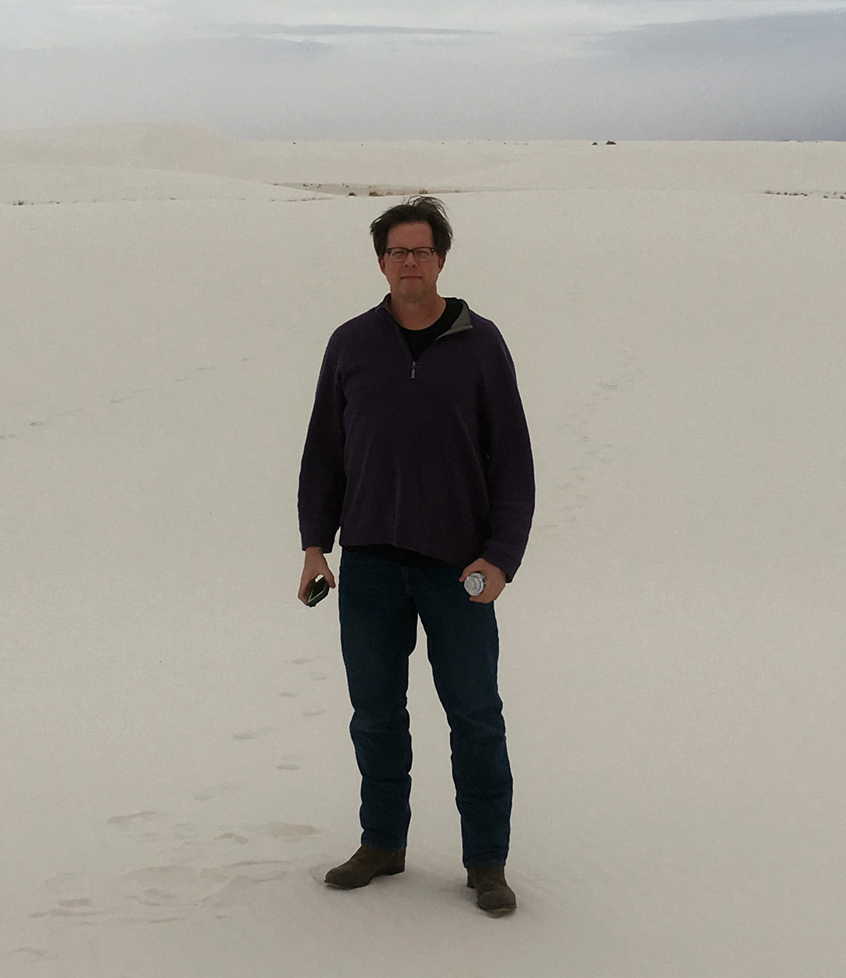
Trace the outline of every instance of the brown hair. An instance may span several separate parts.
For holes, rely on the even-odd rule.
[[[370,230],[377,256],[381,258],[385,253],[389,231],[395,226],[413,223],[428,223],[431,227],[435,251],[441,258],[445,257],[451,246],[453,233],[443,203],[437,198],[429,196],[412,196],[405,199],[402,204],[395,205],[387,210],[371,223]]]

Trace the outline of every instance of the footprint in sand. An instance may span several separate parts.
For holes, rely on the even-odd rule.
[[[179,823],[173,827],[173,833],[175,838],[181,842],[196,842],[200,836],[200,829],[196,824],[190,823]]]
[[[248,837],[237,833],[233,831],[225,831],[215,836],[215,841],[230,841],[240,845],[244,845],[250,842]]]
[[[202,901],[210,896],[213,892],[203,880],[201,871],[188,866],[161,865],[143,868],[129,872],[124,876],[125,886],[125,896],[134,906],[136,914],[139,910],[146,916],[146,910],[154,915],[155,922],[178,918],[163,918],[159,915],[162,910],[171,912],[199,905]]]
[[[107,825],[127,831],[130,831],[142,826],[146,825],[162,817],[162,813],[149,810],[145,810],[136,813],[109,818],[106,822]]]
[[[305,838],[318,834],[320,830],[310,825],[279,822],[272,822],[264,824],[243,826],[245,830],[277,840],[292,843],[300,842]]]
[[[247,860],[231,863],[215,868],[204,870],[202,874],[204,878],[226,882],[238,880],[245,880],[253,883],[268,882],[284,878],[291,869],[292,863],[281,860]]]
[[[44,889],[56,898],[55,904],[49,909],[28,914],[30,918],[86,926],[91,926],[97,919],[109,914],[108,908],[100,902],[91,898],[91,882],[83,872],[61,874],[50,878],[44,883]],[[28,949],[21,948],[22,954]]]
[[[100,917],[106,912],[103,910],[86,910],[70,909],[62,906],[58,906],[49,910],[45,911],[36,912],[29,914],[30,918],[35,919],[44,919],[59,920],[61,919],[72,920],[79,922],[90,922],[92,918]]]
[[[226,909],[230,907],[243,908],[251,899],[251,892],[257,886],[278,882],[287,876],[292,866],[287,861],[268,861],[246,861],[228,864],[218,868],[204,871],[204,877],[223,884],[218,890],[201,900],[200,906],[219,911],[215,916],[219,919],[224,918]]]
[[[218,785],[210,786],[197,792],[193,795],[194,799],[200,801],[206,801],[240,791],[242,786],[231,782],[225,782]]]
[[[81,872],[70,872],[58,874],[46,880],[44,886],[47,891],[58,896],[68,896],[86,887],[88,881],[85,873]]]
[[[145,893],[151,898],[157,893],[163,898],[167,896],[172,899],[174,894],[179,891],[185,891],[196,886],[200,878],[199,871],[190,866],[168,865],[160,865],[134,870],[126,874],[124,878],[129,881],[145,888]]]
[[[185,866],[168,865],[147,867],[125,874],[126,898],[134,905],[134,915],[140,913],[147,923],[157,924],[181,920],[185,914],[195,908],[223,909],[228,906],[244,906],[245,892],[258,885],[280,880],[289,874],[292,863],[280,860],[244,860],[201,869]]]
[[[110,881],[100,881],[100,888],[106,883],[103,893],[89,895],[91,880],[82,872],[60,874],[46,881],[45,888],[56,900],[54,906],[29,916],[56,924],[90,926],[103,917],[129,925],[157,925],[183,921],[211,911],[218,917],[225,916],[228,907],[243,906],[251,899],[249,893],[255,886],[281,881],[291,872],[294,863],[277,859],[246,859],[220,863],[205,861],[198,852],[188,863],[174,854],[175,861],[140,867]],[[218,858],[228,842],[243,846],[260,836],[272,840],[294,843],[318,832],[313,826],[279,822],[252,826],[223,826],[215,837],[206,839],[213,845],[205,855]],[[51,951],[33,947],[21,947],[8,956],[33,963],[54,957]],[[203,831],[192,823],[182,823],[174,828],[177,838],[199,839]],[[112,824],[132,825],[133,816],[119,816]]]
[[[15,949],[9,953],[8,957],[24,961],[33,962],[37,962],[49,960],[57,960],[59,955],[55,953],[41,948],[25,947]]]
[[[278,732],[279,728],[271,727],[265,727],[250,731],[244,731],[233,734],[233,739],[240,741],[248,741],[271,735]]]
[[[54,898],[55,902],[53,906],[46,910],[29,914],[30,918],[54,921],[82,926],[90,926],[96,922],[98,918],[106,916],[110,913],[108,902],[97,897],[92,888],[92,881],[86,873],[80,871],[62,873],[47,879],[44,883],[44,890]],[[22,956],[27,949],[20,949]]]
[[[299,770],[303,759],[302,755],[285,755],[280,758],[280,762],[276,765],[278,770],[290,771]]]
[[[159,837],[156,831],[152,830],[156,828],[154,823],[165,817],[162,813],[151,811],[143,811],[136,813],[112,817],[106,821],[106,825],[143,841],[155,841]],[[143,831],[144,827],[149,827],[147,832]]]

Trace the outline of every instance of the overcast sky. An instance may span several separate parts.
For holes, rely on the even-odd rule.
[[[0,128],[120,121],[176,122],[216,127],[237,135],[282,138],[702,139],[846,139],[846,2],[710,0],[524,0],[511,3],[500,0],[358,0],[351,2],[268,0],[0,0]]]

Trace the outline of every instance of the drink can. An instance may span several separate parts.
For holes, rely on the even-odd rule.
[[[465,591],[473,597],[481,593],[484,589],[486,585],[486,577],[480,572],[475,572],[468,575],[464,582]]]

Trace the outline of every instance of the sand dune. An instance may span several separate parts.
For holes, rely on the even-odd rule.
[[[846,481],[842,246],[844,147],[838,144],[239,143],[209,132],[144,126],[0,134],[0,540],[0,600],[3,871],[0,960],[2,978],[174,978],[573,975],[582,978],[835,978],[843,973],[846,890],[844,747]],[[503,689],[517,789],[510,877],[521,904],[513,919],[495,922],[478,913],[462,880],[444,723],[420,648],[413,658],[414,815],[407,873],[351,894],[324,889],[323,872],[357,845],[357,789],[332,598],[308,612],[294,600],[300,565],[294,501],[299,455],[324,342],[336,324],[379,301],[384,291],[366,228],[387,202],[377,194],[416,189],[444,191],[457,236],[441,284],[499,323],[514,354],[535,443],[539,482],[537,517],[524,568],[499,601]]]
[[[606,146],[606,140],[570,142],[507,142],[485,141],[401,142],[236,141],[227,136],[205,129],[150,124],[129,126],[86,126],[55,130],[24,130],[0,132],[0,158],[7,164],[110,167],[170,170],[211,174],[268,183],[353,185],[363,188],[506,190],[510,189],[565,190],[654,190],[801,191],[846,192],[846,147],[843,143],[681,142],[624,142]]]
[[[90,166],[74,167],[51,165],[4,165],[0,171],[0,203],[20,206],[42,204],[106,203],[124,201],[175,200],[246,200],[279,201],[312,199],[316,194],[312,191],[185,171]]]

